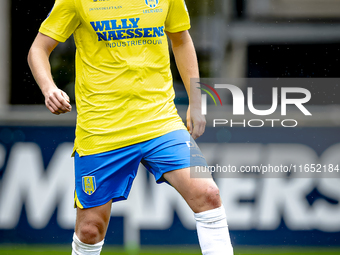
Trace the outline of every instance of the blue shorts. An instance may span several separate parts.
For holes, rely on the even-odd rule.
[[[78,153],[75,153],[75,206],[82,208],[89,208],[99,206],[105,204],[112,199],[113,202],[127,199],[134,179],[136,176],[140,162],[146,167],[148,171],[154,175],[157,183],[161,183],[165,181],[163,174],[170,171],[186,168],[193,166],[207,166],[206,161],[194,140],[186,130],[178,130],[169,133],[157,138],[136,144],[111,151],[93,155],[79,157]]]

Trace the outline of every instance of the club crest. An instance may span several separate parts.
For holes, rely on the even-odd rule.
[[[145,0],[146,5],[151,8],[153,8],[157,7],[157,6],[159,2],[159,0]]]
[[[96,186],[95,177],[93,176],[85,176],[83,177],[82,178],[82,184],[83,190],[86,194],[91,195],[95,192],[96,188]]]

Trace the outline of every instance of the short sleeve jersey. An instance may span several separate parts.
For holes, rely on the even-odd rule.
[[[190,26],[189,17],[184,0],[57,0],[48,18],[41,25],[40,32],[58,41],[63,42],[73,33],[76,45],[76,83],[75,87],[77,111],[78,112],[75,145],[74,149],[82,156],[104,152],[127,146],[158,137],[172,131],[185,128],[173,102],[175,96],[173,90],[167,38],[165,31],[173,33],[188,30]]]

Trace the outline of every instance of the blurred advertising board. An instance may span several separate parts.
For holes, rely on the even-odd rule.
[[[216,167],[214,173],[227,213],[232,240],[235,245],[338,245],[340,236],[340,179],[336,177],[336,166],[340,164],[340,127],[316,127],[278,128],[266,127],[256,129],[249,127],[221,127],[215,132],[208,126],[205,135],[198,140],[201,148],[209,164]],[[74,168],[71,156],[74,136],[74,127],[20,126],[0,126],[0,243],[71,243],[75,217],[73,205],[74,179],[73,174]],[[138,242],[143,245],[198,244],[193,216],[183,199],[167,184],[157,185],[152,177],[141,167],[128,200],[114,204],[112,208],[112,216],[106,240],[108,244],[122,244],[130,242]],[[242,173],[237,178],[229,176],[226,171],[217,171],[218,166],[229,166],[237,168],[263,165],[268,167],[296,165],[298,170],[292,174],[283,173],[259,178],[259,173]],[[299,174],[299,165],[307,173],[306,163],[310,173],[313,167],[326,166],[333,165],[333,174],[319,176]]]

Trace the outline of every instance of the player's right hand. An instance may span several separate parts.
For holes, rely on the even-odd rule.
[[[52,113],[57,115],[69,112],[71,111],[72,107],[70,104],[70,101],[68,95],[63,91],[57,88],[53,88],[51,89],[45,93],[45,104],[46,106],[51,112]]]

